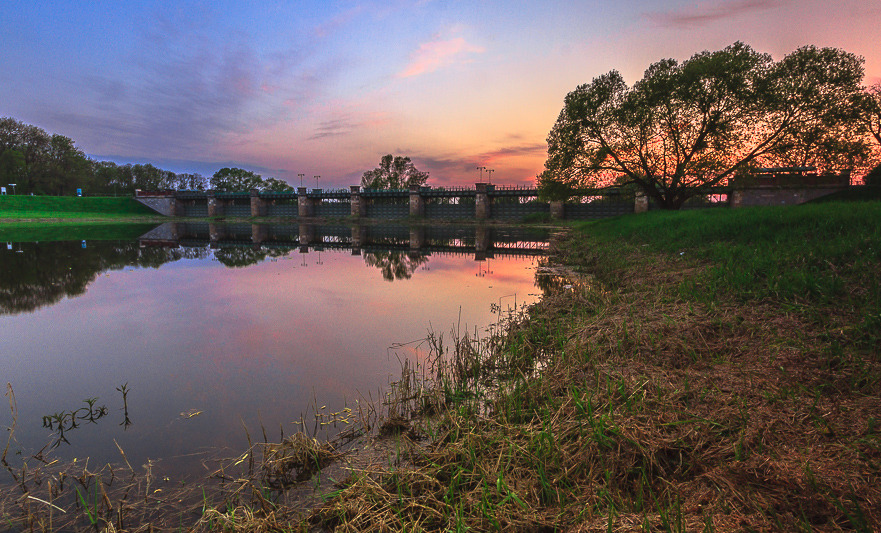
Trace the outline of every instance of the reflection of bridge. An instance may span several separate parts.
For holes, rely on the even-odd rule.
[[[400,250],[423,255],[445,253],[474,254],[477,260],[499,256],[531,256],[542,255],[546,252],[549,235],[547,228],[475,226],[338,225],[288,224],[245,224],[177,223],[168,222],[140,237],[140,246],[195,246],[227,247],[238,246],[272,248],[300,248],[302,252],[311,249],[351,249],[354,256],[366,252]]]

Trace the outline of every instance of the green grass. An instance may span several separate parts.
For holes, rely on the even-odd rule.
[[[721,292],[738,294],[742,299],[771,299],[791,303],[830,304],[849,299],[852,287],[865,284],[866,277],[876,273],[881,257],[881,202],[831,202],[796,206],[677,212],[653,212],[640,216],[631,216],[578,225],[579,229],[614,247],[624,243],[644,247],[688,261],[696,260],[710,265],[703,274],[689,281],[695,297],[706,300],[717,297]]]
[[[9,195],[0,197],[0,219],[44,219],[48,218],[57,219],[107,219],[133,217],[156,217],[156,213],[129,197],[74,197],[42,196]]]
[[[0,242],[39,242],[93,240],[133,240],[156,227],[156,223],[120,222],[112,220],[102,221],[66,221],[62,220],[36,223],[32,222],[0,222]]]

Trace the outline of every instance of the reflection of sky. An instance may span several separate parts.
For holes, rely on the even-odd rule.
[[[100,461],[117,457],[111,437],[117,440],[133,461],[189,452],[204,446],[244,445],[244,422],[253,436],[260,434],[261,421],[271,438],[278,435],[280,424],[287,434],[313,401],[337,409],[361,396],[377,398],[377,392],[400,367],[391,345],[423,338],[429,327],[445,333],[460,323],[463,330],[493,323],[490,303],[514,304],[510,295],[517,294],[518,303],[533,299],[532,259],[491,259],[486,277],[487,262],[476,262],[473,256],[433,256],[410,280],[384,281],[379,270],[365,266],[363,259],[348,252],[324,251],[297,254],[245,268],[229,269],[214,261],[183,260],[154,269],[131,269],[101,274],[84,295],[27,314],[0,317],[0,379],[13,384],[19,412],[16,436],[29,450],[42,444],[50,431],[40,428],[41,416],[82,406],[82,399],[97,396],[111,413],[95,430],[79,429],[69,434],[73,446],[58,449],[62,456],[90,455]],[[121,395],[114,389],[128,382],[130,415],[135,425],[122,432]],[[203,414],[183,421],[179,414],[192,408]],[[0,425],[10,425],[9,410],[0,415]]]

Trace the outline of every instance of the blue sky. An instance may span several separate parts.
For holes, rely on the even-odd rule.
[[[315,2],[140,2],[5,0],[0,9],[0,113],[72,138],[87,155],[119,162],[150,162],[179,172],[194,171],[209,175],[223,166],[238,166],[298,183],[297,174],[320,175],[322,187],[354,185],[362,172],[376,166],[383,154],[409,155],[436,185],[469,184],[480,178],[476,166],[495,168],[494,182],[528,183],[542,170],[546,138],[567,92],[614,68],[635,82],[650,63],[666,57],[684,59],[701,50],[720,49],[739,39],[778,59],[803,44],[838,47],[866,57],[867,84],[881,79],[881,47],[877,43],[881,4],[876,0],[730,0],[721,2],[640,0],[565,2],[404,0]]]

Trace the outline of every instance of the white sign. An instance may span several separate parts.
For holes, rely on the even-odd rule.
[[[6,187],[0,187],[0,195],[5,195],[7,194]]]

